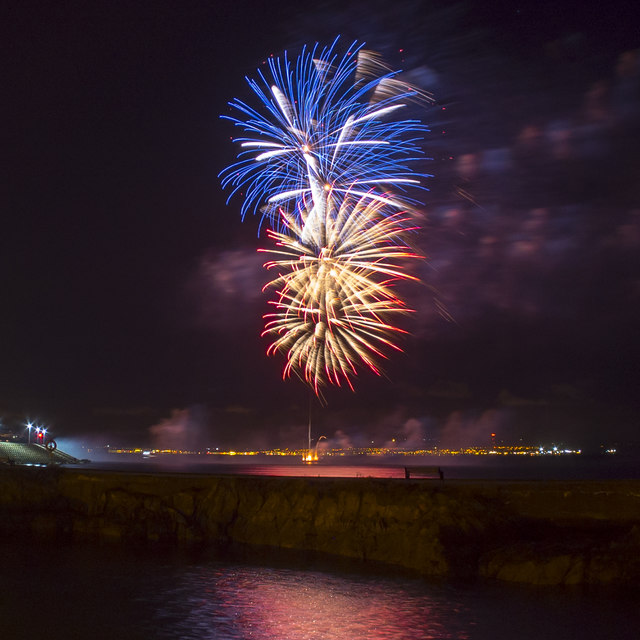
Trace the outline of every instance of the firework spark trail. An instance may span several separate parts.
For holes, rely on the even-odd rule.
[[[382,65],[377,56],[354,44],[348,54],[341,58],[335,53],[335,44],[319,51],[317,45],[311,50],[304,49],[294,66],[287,56],[269,59],[271,82],[259,71],[260,81],[247,80],[264,108],[264,115],[240,100],[231,101],[230,106],[241,114],[239,118],[224,116],[243,129],[247,137],[235,138],[241,147],[239,160],[221,173],[223,188],[232,187],[229,198],[239,191],[245,193],[241,213],[262,211],[261,226],[266,217],[272,226],[280,225],[279,207],[284,206],[290,211],[300,210],[305,199],[312,198],[314,209],[308,220],[309,225],[321,224],[324,213],[327,188],[345,193],[357,188],[362,196],[376,198],[383,192],[395,194],[386,203],[400,209],[417,203],[409,197],[400,197],[408,184],[420,188],[419,176],[409,166],[421,156],[417,135],[427,129],[417,120],[385,120],[421,94]]]
[[[284,376],[294,373],[305,379],[318,394],[319,387],[327,383],[340,385],[343,380],[352,388],[351,376],[355,375],[358,361],[379,374],[376,360],[386,357],[383,348],[398,349],[390,337],[405,331],[390,323],[391,316],[412,311],[394,294],[393,283],[400,279],[415,279],[402,270],[405,259],[420,257],[401,241],[407,230],[409,221],[405,214],[386,215],[382,203],[363,198],[355,201],[348,197],[342,199],[336,215],[333,210],[334,203],[330,197],[324,247],[303,245],[299,240],[302,231],[294,216],[282,214],[288,233],[268,230],[278,249],[263,250],[278,257],[264,265],[280,274],[266,286],[276,289],[278,298],[270,303],[277,307],[274,313],[267,314],[264,335],[272,336],[273,340],[268,352],[284,351],[287,357]]]
[[[262,211],[261,223],[270,222],[268,234],[277,247],[266,251],[275,257],[264,266],[279,273],[265,288],[276,290],[275,311],[267,315],[264,334],[274,339],[267,353],[285,352],[284,378],[294,374],[312,386],[318,396],[323,384],[352,385],[352,378],[362,364],[379,375],[378,363],[388,349],[399,349],[393,338],[405,332],[390,322],[397,315],[411,311],[393,292],[397,280],[415,279],[405,271],[405,260],[420,257],[407,246],[406,236],[413,228],[408,210],[416,203],[404,191],[410,184],[422,188],[410,165],[421,154],[414,133],[426,130],[417,120],[386,121],[419,92],[400,80],[377,56],[355,45],[342,59],[335,54],[336,41],[330,48],[303,50],[294,65],[287,57],[269,60],[272,84],[260,73],[260,81],[247,80],[265,109],[264,115],[239,100],[230,103],[244,118],[227,117],[250,136],[237,139],[241,146],[239,161],[221,172],[223,187],[233,187],[231,195],[243,188],[245,196],[241,211],[243,218],[248,211]]]

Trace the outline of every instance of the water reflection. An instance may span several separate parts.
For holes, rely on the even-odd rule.
[[[640,617],[633,594],[586,594],[564,590],[539,591],[483,585],[461,587],[449,584],[436,584],[408,577],[371,574],[341,562],[341,568],[318,561],[263,557],[258,560],[185,556],[155,549],[131,551],[119,548],[74,546],[55,548],[19,546],[0,540],[0,627],[3,638],[122,640],[295,640],[423,640],[427,639],[494,640],[562,640],[573,637],[589,640],[608,638],[636,640]]]
[[[339,576],[325,573],[250,567],[206,566],[186,572],[178,586],[163,594],[155,593],[152,600],[162,605],[157,614],[160,628],[172,626],[176,636],[184,639],[208,637],[295,640],[310,638],[318,639],[371,640],[449,638],[468,639],[473,616],[467,607],[450,593],[411,588],[411,582]],[[209,636],[213,629],[219,636]]]
[[[446,480],[467,479],[516,479],[539,480],[617,479],[640,478],[640,461],[637,456],[543,456],[539,458],[514,456],[467,456],[417,457],[394,459],[350,459],[338,462],[324,461],[318,464],[306,465],[300,462],[284,464],[267,461],[259,457],[254,460],[228,463],[206,460],[207,456],[188,455],[162,456],[148,460],[132,457],[111,455],[110,459],[97,461],[78,467],[84,471],[103,470],[126,472],[145,472],[156,473],[173,472],[222,475],[250,475],[298,477],[373,478],[404,478],[404,465],[442,467]]]

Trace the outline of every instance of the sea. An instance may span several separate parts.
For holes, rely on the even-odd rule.
[[[475,455],[429,456],[399,455],[385,457],[355,456],[335,456],[323,458],[317,463],[307,464],[292,456],[253,455],[235,455],[161,454],[146,456],[139,454],[108,454],[93,460],[86,465],[67,465],[73,468],[81,468],[130,472],[261,475],[311,477],[352,477],[405,478],[405,467],[418,466],[440,468],[445,479],[454,480],[579,480],[640,479],[640,452],[626,455],[589,455],[567,454],[532,456],[506,455]]]
[[[3,638],[42,640],[179,640],[416,640],[420,639],[539,640],[637,640],[640,623],[636,593],[587,592],[573,589],[538,589],[488,584],[456,584],[432,581],[398,573],[389,573],[348,562],[339,563],[275,554],[237,557],[154,548],[130,549],[85,545],[37,547],[0,542],[0,629]]]
[[[391,640],[447,639],[492,640],[637,639],[640,626],[639,591],[555,587],[540,588],[479,582],[468,583],[428,580],[402,571],[345,560],[269,550],[179,550],[150,546],[135,548],[79,544],[49,545],[0,541],[0,637],[9,639],[94,640],[214,639],[225,640]],[[437,461],[445,473],[445,480],[502,479],[520,480],[638,478],[637,466],[608,460],[563,459],[508,462]],[[147,459],[89,464],[86,468],[174,473],[220,473],[349,477],[404,477],[402,462],[315,465],[250,463],[187,465],[185,460]]]

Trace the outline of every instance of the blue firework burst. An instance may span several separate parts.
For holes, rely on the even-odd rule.
[[[223,187],[231,189],[230,198],[240,190],[244,197],[241,208],[242,217],[251,212],[261,214],[260,227],[266,220],[273,228],[280,228],[280,208],[296,215],[295,211],[311,211],[301,240],[309,239],[315,225],[326,216],[326,192],[347,193],[380,202],[395,210],[411,206],[415,202],[407,195],[409,186],[423,188],[418,180],[426,174],[418,174],[410,168],[422,155],[419,144],[425,128],[418,120],[397,119],[398,112],[420,93],[400,79],[398,72],[390,71],[377,56],[355,42],[342,57],[337,52],[337,39],[330,47],[305,48],[294,61],[287,56],[269,59],[267,75],[258,70],[258,80],[246,79],[259,102],[255,108],[238,99],[228,103],[237,115],[225,117],[243,130],[243,135],[234,139],[241,147],[237,161],[221,173]]]

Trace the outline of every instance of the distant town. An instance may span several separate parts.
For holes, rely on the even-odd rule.
[[[217,447],[206,447],[197,449],[132,447],[112,446],[108,444],[103,446],[88,446],[80,445],[87,457],[96,456],[137,456],[145,458],[163,456],[207,456],[220,459],[235,457],[269,457],[298,458],[310,462],[325,458],[335,458],[374,457],[378,458],[468,456],[526,456],[530,457],[551,456],[583,456],[583,449],[557,444],[508,444],[496,439],[496,434],[492,434],[487,445],[466,446],[459,448],[442,447],[433,442],[421,448],[403,447],[401,442],[392,442],[382,446],[371,445],[362,447],[334,448],[320,440],[313,446],[306,448],[239,449],[222,450]],[[0,441],[9,442],[25,442],[50,447],[55,444],[53,434],[45,428],[27,423],[25,433],[0,427]],[[616,445],[600,445],[598,453],[602,455],[614,455],[620,451],[620,447]],[[633,451],[637,446],[629,446]]]
[[[368,447],[336,449],[327,448],[314,451],[317,455],[315,459],[326,457],[389,457],[414,456],[418,457],[437,456],[543,456],[579,455],[583,452],[579,449],[573,449],[554,446],[519,446],[469,447],[458,449],[441,448],[419,449],[408,449],[384,447]],[[86,451],[90,453],[107,453],[111,455],[138,455],[146,457],[168,455],[194,455],[215,456],[221,458],[229,457],[274,456],[298,458],[307,458],[310,450],[302,449],[279,448],[266,450],[234,450],[224,451],[208,448],[201,450],[122,448],[107,447]],[[611,454],[616,453],[616,449],[606,449],[604,453]]]

